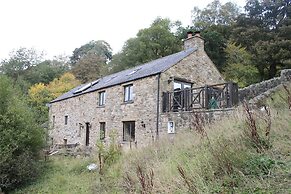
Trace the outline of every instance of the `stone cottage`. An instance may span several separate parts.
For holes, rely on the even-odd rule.
[[[110,75],[104,77],[90,83],[79,86],[50,102],[49,110],[50,130],[49,134],[53,144],[78,144],[82,146],[94,147],[98,139],[105,142],[109,139],[109,135],[112,130],[116,130],[118,141],[122,146],[126,147],[132,144],[139,147],[149,144],[153,141],[162,136],[170,136],[178,131],[188,127],[187,119],[182,123],[177,120],[182,116],[180,112],[192,112],[197,104],[206,107],[211,96],[205,96],[205,91],[212,90],[213,91],[222,90],[220,86],[214,87],[209,87],[205,90],[205,85],[221,84],[225,82],[213,63],[204,51],[204,41],[199,33],[188,33],[188,37],[184,42],[184,50],[180,52],[149,62],[145,64]],[[200,103],[204,100],[208,100],[206,104]],[[195,93],[197,88],[201,90]]]

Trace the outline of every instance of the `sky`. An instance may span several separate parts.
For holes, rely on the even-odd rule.
[[[46,58],[52,58],[59,55],[72,55],[73,50],[87,43],[92,40],[104,40],[109,43],[115,53],[121,50],[126,40],[135,37],[139,29],[148,28],[157,17],[168,18],[172,21],[180,20],[183,26],[191,25],[191,11],[195,5],[202,9],[214,0],[171,0],[92,0],[0,0],[0,61],[8,58],[11,51],[22,47],[29,48],[33,48],[39,51],[44,51]],[[245,0],[229,0],[242,7],[245,5]],[[223,3],[227,2],[228,0],[219,0]]]

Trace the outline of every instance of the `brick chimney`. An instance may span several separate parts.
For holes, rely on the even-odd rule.
[[[193,33],[192,31],[188,31],[187,34],[187,39],[184,40],[184,50],[188,49],[189,48],[198,48],[198,50],[200,50],[204,51],[204,40],[200,35],[200,31],[198,31],[194,32],[194,36],[193,37]]]

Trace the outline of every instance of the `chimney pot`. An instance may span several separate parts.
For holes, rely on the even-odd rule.
[[[187,38],[191,38],[193,34],[193,32],[192,31],[188,31],[187,34]]]
[[[194,36],[199,37],[200,37],[200,31],[195,31],[194,34]]]

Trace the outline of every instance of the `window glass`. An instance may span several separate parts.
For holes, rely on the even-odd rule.
[[[103,92],[100,92],[99,95],[99,106],[101,106],[105,105],[106,94],[104,90]]]
[[[65,125],[69,124],[68,123],[68,116],[66,114],[65,119]]]
[[[135,122],[133,121],[125,121],[127,122],[123,122],[123,141],[135,141]]]
[[[105,138],[105,122],[100,122],[100,140],[104,140]]]
[[[175,80],[174,83],[174,90],[181,89],[191,88],[191,83],[184,82],[178,81]]]
[[[133,94],[134,96],[133,91],[133,85],[128,85],[124,87],[124,101],[126,102],[134,100],[133,99]]]

